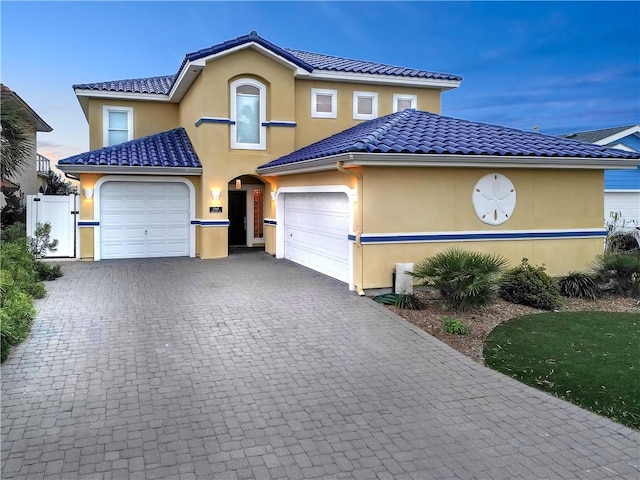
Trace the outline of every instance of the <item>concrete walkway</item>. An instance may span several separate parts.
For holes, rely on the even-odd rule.
[[[39,313],[30,338],[2,365],[2,478],[99,479],[213,478],[218,479],[336,478],[361,479],[481,479],[522,478],[638,479],[639,433],[535,390],[478,365],[371,301],[347,292],[346,285],[260,252],[220,260],[172,259],[63,264],[64,277],[47,285],[50,296],[36,303]]]

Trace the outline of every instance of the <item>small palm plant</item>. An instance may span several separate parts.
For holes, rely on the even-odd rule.
[[[425,259],[417,264],[411,275],[419,279],[424,284],[431,285],[438,289],[447,305],[453,309],[462,311],[485,305],[493,300],[499,276],[507,264],[507,260],[499,255],[488,254],[477,252],[464,251],[456,248],[452,248]]]
[[[605,252],[597,257],[593,263],[592,268],[597,282],[601,285],[603,289],[627,297],[631,297],[640,298],[640,255],[627,252]]]

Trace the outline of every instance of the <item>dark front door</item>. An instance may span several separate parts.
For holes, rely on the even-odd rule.
[[[230,223],[228,233],[229,237],[228,242],[230,246],[247,246],[246,237],[246,191],[229,191],[229,219]]]

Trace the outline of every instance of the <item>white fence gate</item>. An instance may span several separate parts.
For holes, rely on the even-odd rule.
[[[58,196],[54,195],[45,195],[41,194],[27,196],[27,222],[26,229],[27,235],[33,237],[37,223],[51,223],[50,239],[58,239],[57,251],[48,253],[47,257],[76,257],[76,221],[78,213],[78,206],[77,195]]]

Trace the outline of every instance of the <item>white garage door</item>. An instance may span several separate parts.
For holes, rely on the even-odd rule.
[[[100,188],[100,240],[101,258],[108,259],[183,256],[189,256],[190,246],[189,188],[183,183],[129,182],[107,182]]]
[[[284,197],[284,257],[292,261],[315,270],[344,282],[349,282],[349,243],[348,236],[350,224],[350,206],[346,193],[286,193]]]

